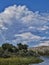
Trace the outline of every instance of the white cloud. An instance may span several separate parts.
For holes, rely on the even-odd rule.
[[[25,5],[24,6],[19,5],[18,7],[17,5],[9,6],[8,8],[5,8],[5,10],[2,13],[0,13],[0,30],[8,30],[9,29],[9,34],[11,29],[13,30],[12,28],[14,28],[14,27],[12,27],[13,24],[15,26],[15,29],[17,29],[17,32],[19,30],[21,32],[21,34],[17,34],[15,35],[17,37],[17,41],[24,41],[24,43],[29,41],[30,42],[30,41],[35,40],[36,41],[37,40],[37,41],[41,39],[41,37],[37,35],[34,35],[33,33],[30,32],[30,28],[33,31],[33,30],[38,30],[39,31],[40,30],[40,31],[45,31],[45,30],[49,29],[49,26],[45,25],[49,23],[49,14],[48,15],[45,15],[43,13],[39,13],[39,11],[36,11],[36,12],[31,11]],[[25,31],[25,33],[22,33],[23,31]],[[29,32],[26,32],[26,31],[29,31]],[[18,37],[21,37],[18,39]],[[43,39],[44,37],[42,38]],[[23,27],[21,28],[21,27]],[[24,28],[22,29],[22,28]],[[14,40],[14,41],[16,41]],[[11,28],[10,28],[11,27]],[[17,28],[16,28],[17,27]],[[21,28],[21,29],[20,28]],[[15,32],[16,33],[16,32]],[[6,33],[5,34],[6,34]],[[11,33],[12,34],[12,33]],[[26,41],[27,40],[27,41]]]
[[[27,33],[17,34],[16,33],[15,37],[21,37],[25,39],[30,39],[34,40],[37,39],[41,39],[41,37],[39,36],[34,35],[30,32],[25,32]]]
[[[16,42],[19,43],[19,42],[26,43],[26,44],[34,41],[37,41],[35,42],[40,41],[41,37],[33,34],[30,32],[25,32],[27,33],[15,34],[15,38],[17,39],[13,40],[16,44]]]
[[[3,30],[7,30],[8,28],[3,26],[2,29]]]
[[[33,30],[37,30],[41,31],[48,30],[49,28],[49,26],[44,25],[42,26],[37,27],[33,26],[35,27],[31,26],[27,29]]]
[[[45,26],[37,28],[39,30],[45,30],[49,29],[49,26]]]
[[[45,41],[43,42],[38,45],[35,46],[49,46],[49,41]]]
[[[32,34],[31,32],[25,32],[27,33],[15,34],[16,39],[12,41],[14,41],[16,43],[17,42],[28,43],[32,41],[34,41],[40,43],[34,46],[48,46],[49,45],[49,41],[43,41],[41,40],[48,39],[49,39],[49,37],[44,37],[46,36],[42,37]]]
[[[32,26],[31,26],[27,28],[31,30],[34,29],[36,28]]]
[[[13,5],[15,6],[11,6],[5,9],[4,12],[0,13],[0,24],[1,22],[0,26],[2,24],[3,26],[3,23],[12,24],[12,21],[13,23],[15,19],[15,22],[21,21],[19,22],[29,25],[36,25],[40,26],[48,22],[49,20],[49,16],[46,17],[39,14],[39,12],[37,12],[29,11],[27,7],[24,5],[25,6],[18,5],[20,6]]]

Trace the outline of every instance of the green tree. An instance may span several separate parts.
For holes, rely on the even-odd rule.
[[[8,43],[4,43],[3,45],[2,43],[2,48],[5,50],[11,51],[12,53],[13,49],[13,45]]]
[[[26,44],[24,44],[23,47],[24,50],[27,50],[28,49],[28,45]]]
[[[20,44],[17,44],[18,49],[21,50],[22,50],[23,46],[22,43],[18,43]]]
[[[17,44],[18,49],[21,50],[23,49],[26,50],[28,49],[28,45],[26,44],[18,43],[20,44]]]

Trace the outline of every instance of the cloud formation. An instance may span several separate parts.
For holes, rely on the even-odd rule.
[[[20,42],[27,43],[28,41],[28,43],[32,41],[38,41],[42,38],[39,36],[35,35],[30,32],[24,32],[26,33],[16,34],[15,33],[15,37],[18,38],[14,40],[17,41],[17,39],[21,41]],[[16,42],[18,43],[20,41]]]
[[[27,41],[31,42],[33,40],[37,41],[36,40],[38,41],[42,39],[48,35],[46,35],[43,37],[39,36],[43,34],[41,34],[41,33],[45,34],[45,32],[49,32],[48,29],[49,31],[49,17],[48,13],[44,14],[46,13],[41,13],[38,11],[34,12],[29,10],[24,4],[24,6],[18,5],[20,6],[14,5],[12,6],[7,7],[9,8],[5,8],[5,10],[1,13],[0,14],[0,30],[2,31],[2,35],[4,33],[3,37],[4,35],[6,39],[10,41],[10,40],[14,40],[14,35],[16,36],[16,40],[18,40],[18,36],[21,43],[21,41],[24,42],[22,41],[26,42],[24,41],[29,42]],[[40,35],[38,35],[37,31],[38,32],[40,32]],[[33,33],[34,31],[35,33]],[[8,36],[7,34],[8,32]],[[36,33],[36,35],[34,34]],[[17,35],[15,35],[15,34],[16,34]],[[22,38],[22,39],[21,40],[21,38]],[[39,41],[39,43],[40,43],[40,42]]]
[[[42,15],[38,13],[40,12],[35,12],[29,11],[27,7],[24,5],[25,6],[18,5],[20,6],[13,5],[15,6],[11,6],[5,9],[4,12],[0,13],[0,25],[3,25],[3,23],[12,24],[12,21],[13,23],[15,19],[15,22],[20,21],[22,23],[29,25],[37,25],[35,26],[39,25],[38,26],[40,25],[38,24],[43,25],[49,21],[49,16],[45,17],[47,16],[42,16]]]
[[[45,41],[41,43],[37,45],[34,46],[49,46],[49,41]]]

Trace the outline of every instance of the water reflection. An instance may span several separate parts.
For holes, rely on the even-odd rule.
[[[44,62],[37,64],[30,64],[33,65],[49,65],[49,57],[41,57],[44,61]]]

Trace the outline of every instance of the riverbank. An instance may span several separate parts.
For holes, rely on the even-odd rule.
[[[11,58],[0,58],[0,65],[27,65],[29,64],[40,63],[44,61],[39,58],[35,57],[13,57]]]
[[[45,56],[41,56],[41,59],[45,60],[44,61],[44,62],[37,64],[30,64],[33,65],[49,65],[49,57]]]

